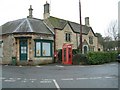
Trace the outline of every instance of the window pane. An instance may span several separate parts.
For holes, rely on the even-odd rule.
[[[65,35],[65,39],[67,42],[67,32]]]
[[[36,56],[41,56],[41,43],[40,42],[36,42]]]
[[[22,46],[21,49],[21,54],[24,53],[23,48]]]
[[[50,43],[42,43],[42,52],[43,56],[51,56],[51,54],[50,51],[51,53],[50,47]]]
[[[25,53],[25,47],[23,47],[23,53]]]
[[[71,41],[71,34],[67,34],[70,36],[68,36],[68,40]]]

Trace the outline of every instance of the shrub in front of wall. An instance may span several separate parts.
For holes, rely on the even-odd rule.
[[[62,49],[59,49],[58,52],[58,60],[61,61],[62,61]]]
[[[94,65],[107,63],[116,61],[116,59],[117,53],[115,52],[89,52],[87,55],[88,60],[88,64]]]
[[[79,53],[79,49],[73,49],[72,52],[73,55],[75,55]]]
[[[76,65],[80,65],[78,64],[86,65],[87,63],[87,58],[85,54],[83,54],[79,53],[79,54],[74,55],[72,61],[73,63],[71,64]]]

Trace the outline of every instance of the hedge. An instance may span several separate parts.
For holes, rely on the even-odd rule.
[[[72,61],[74,66],[75,65],[80,65],[78,64],[86,65],[87,63],[87,58],[85,54],[83,54],[79,53],[79,54],[74,55]]]
[[[117,53],[118,52],[89,52],[87,55],[88,60],[87,63],[93,65],[101,64],[105,63],[114,62],[116,61]]]
[[[86,54],[82,54],[78,52],[80,51],[76,49],[73,49],[72,53],[73,55],[73,59],[72,60],[73,64],[77,64],[78,66],[78,64],[89,65],[94,65],[107,63],[111,62],[115,62],[117,58],[117,55],[118,53],[114,51],[108,52],[90,52]],[[58,50],[58,60],[61,61],[62,61],[62,50],[60,50],[62,49]]]

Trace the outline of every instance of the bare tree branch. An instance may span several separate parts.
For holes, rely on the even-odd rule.
[[[117,20],[114,21],[113,21],[109,24],[108,31],[108,36],[111,37],[112,37],[112,39],[116,41],[118,37],[118,31]]]

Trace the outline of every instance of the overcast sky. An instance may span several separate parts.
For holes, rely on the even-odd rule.
[[[26,18],[28,15],[28,9],[31,4],[33,8],[33,16],[36,18],[43,19],[43,5],[48,1],[49,4],[50,2],[50,15],[56,17],[67,20],[74,22],[80,23],[79,22],[79,0],[4,0],[0,0],[0,12],[1,10],[0,17],[0,25],[1,25],[9,21],[15,20],[17,19]],[[82,10],[82,24],[84,24],[84,19],[85,17],[89,17],[90,19],[90,25],[93,29],[95,33],[97,32],[103,34],[101,35],[106,36],[106,32],[108,28],[111,21],[117,20],[118,18],[118,1],[120,1],[120,0],[81,0]]]

